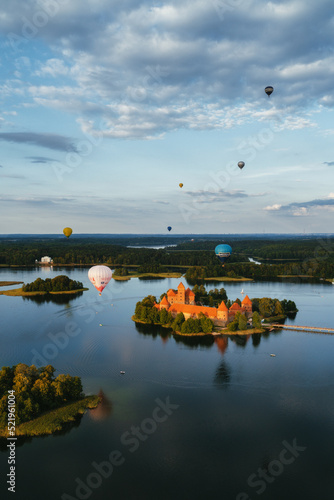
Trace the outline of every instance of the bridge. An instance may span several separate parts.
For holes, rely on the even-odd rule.
[[[316,327],[306,326],[283,324],[272,324],[268,326],[270,326],[273,328],[283,328],[292,330],[309,331],[317,333],[325,333],[334,334],[334,328]]]

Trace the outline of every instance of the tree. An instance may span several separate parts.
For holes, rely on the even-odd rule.
[[[174,331],[179,331],[181,330],[181,326],[182,324],[185,320],[184,314],[181,312],[177,314],[177,315],[172,323],[171,327],[173,330]]]
[[[245,315],[243,314],[239,314],[238,317],[238,329],[241,330],[246,330],[247,328],[247,319]]]
[[[261,326],[261,321],[259,313],[256,311],[254,311],[252,317],[252,324],[253,328],[260,328]]]

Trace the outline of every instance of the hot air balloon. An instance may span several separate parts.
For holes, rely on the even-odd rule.
[[[91,267],[88,272],[88,277],[91,282],[100,293],[100,296],[103,290],[107,285],[112,277],[112,272],[110,268],[106,266],[102,265],[98,265]]]
[[[238,164],[238,166],[241,170],[245,165],[245,163],[243,161],[239,161]]]
[[[65,227],[63,230],[64,235],[68,238],[70,237],[72,233],[72,229],[68,227]]]
[[[168,231],[171,231],[172,227],[170,226],[167,227]]]
[[[265,92],[268,96],[269,98],[272,93],[273,93],[274,89],[272,86],[268,86],[265,88]]]
[[[181,189],[183,187],[183,183],[180,183],[179,186]]]
[[[223,267],[225,262],[228,259],[232,252],[232,249],[230,245],[226,244],[219,244],[215,249],[215,253],[216,255],[222,263]]]

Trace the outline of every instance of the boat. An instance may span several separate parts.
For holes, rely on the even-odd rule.
[[[125,374],[125,371],[120,371],[120,374]]]
[[[241,294],[244,294],[243,288],[241,291]]]
[[[277,355],[273,354],[270,354],[271,357],[275,357]]]

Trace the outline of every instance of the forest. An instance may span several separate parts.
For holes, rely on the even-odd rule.
[[[44,412],[55,409],[69,402],[78,400],[83,398],[81,380],[79,377],[61,374],[56,377],[54,376],[55,368],[50,365],[38,368],[34,365],[29,366],[25,364],[21,363],[11,367],[4,366],[0,373],[0,429],[7,426],[8,398],[8,391],[14,391],[15,399],[15,420],[17,425],[35,418]]]
[[[34,292],[38,291],[47,292],[58,292],[67,291],[82,290],[84,287],[82,282],[73,280],[65,275],[59,275],[52,279],[48,278],[44,280],[38,277],[34,282],[26,284],[22,286],[22,292]]]
[[[195,280],[211,277],[227,277],[231,278],[244,277],[253,279],[262,278],[273,278],[283,276],[302,276],[326,279],[332,279],[334,275],[334,238],[325,236],[317,237],[290,237],[286,239],[250,237],[242,239],[231,236],[228,240],[234,251],[223,268],[215,255],[214,247],[223,240],[199,238],[192,241],[187,237],[177,239],[178,245],[159,249],[139,247],[148,237],[141,239],[137,237],[131,241],[131,237],[108,238],[88,237],[64,239],[54,238],[0,238],[0,266],[35,266],[35,261],[46,255],[52,257],[55,265],[78,265],[89,266],[97,264],[105,264],[113,268],[131,266],[139,268],[140,272],[167,272],[175,266],[185,270],[190,267],[199,269],[189,270],[187,278]],[[139,248],[131,248],[124,245],[136,243]],[[249,258],[259,261],[261,265],[250,262]],[[167,239],[162,237],[160,243]],[[160,241],[155,237],[154,242]]]

